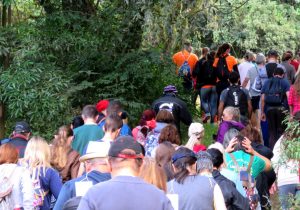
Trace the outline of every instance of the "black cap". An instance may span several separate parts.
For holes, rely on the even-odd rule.
[[[142,145],[133,139],[133,137],[129,136],[120,136],[113,142],[111,144],[108,154],[108,156],[113,157],[117,157],[127,159],[132,159],[143,158],[145,154],[145,152]],[[131,155],[131,153],[129,154],[123,151],[127,149],[133,152]]]
[[[24,121],[19,121],[21,122],[17,122],[14,128],[14,131],[18,133],[30,133],[31,131],[31,129],[28,123]]]
[[[267,55],[269,56],[273,56],[278,57],[279,55],[277,51],[275,50],[270,50]]]

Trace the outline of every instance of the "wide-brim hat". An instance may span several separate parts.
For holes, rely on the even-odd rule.
[[[108,152],[110,148],[110,143],[105,142],[91,141],[88,144],[84,153],[79,159],[80,162],[83,162],[90,159],[97,158],[105,158],[108,156]]]

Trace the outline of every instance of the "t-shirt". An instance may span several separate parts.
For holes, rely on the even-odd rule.
[[[292,85],[289,92],[288,103],[291,106],[293,106],[293,114],[292,112],[293,116],[295,113],[300,111],[300,95],[298,94],[297,93],[295,89],[294,85]]]
[[[250,85],[249,93],[251,97],[259,96],[260,94],[259,92],[255,91],[251,88],[254,83],[255,79],[258,75],[258,69],[257,71],[256,67],[252,67],[247,73],[246,78],[250,78],[249,79],[248,85]]]
[[[228,69],[230,72],[232,71],[234,66],[238,64],[236,59],[234,59],[236,58],[230,55],[229,54],[226,58],[226,61]],[[213,65],[213,67],[214,67],[216,68],[218,64],[219,58],[215,58]]]
[[[190,53],[186,50],[182,50],[184,51],[177,52],[177,53],[173,55],[173,62],[176,64],[177,68],[176,73],[178,73],[178,69],[183,65],[184,61],[188,60],[187,61],[191,69],[191,71],[193,71],[195,67],[198,60],[198,56],[193,53]]]
[[[248,73],[250,69],[254,67],[254,63],[246,61],[247,62],[244,62],[238,65],[238,68],[240,76],[240,79],[241,85],[245,79],[248,76],[246,76]],[[246,87],[246,88],[248,91],[250,87],[250,83],[248,83]]]
[[[81,155],[83,154],[84,149],[90,140],[91,141],[95,141],[102,138],[104,135],[103,130],[96,124],[86,124],[74,129],[74,139],[72,143],[72,148],[76,151]]]
[[[255,179],[265,168],[265,164],[264,160],[257,156],[254,156],[254,159],[252,164],[250,173]],[[248,166],[250,161],[251,155],[240,150],[232,153],[234,156],[239,166],[240,167],[244,167],[247,169]],[[237,168],[236,168],[235,164],[228,153],[225,153],[225,157],[228,170],[229,169],[237,172]]]

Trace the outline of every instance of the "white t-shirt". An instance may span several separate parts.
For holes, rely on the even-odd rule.
[[[250,69],[255,66],[254,65],[254,64],[250,62],[246,61],[238,65],[238,68],[240,76],[240,79],[241,85],[246,77],[247,73],[249,70]],[[247,85],[247,86],[245,87],[248,91],[250,87],[250,85],[249,81]]]

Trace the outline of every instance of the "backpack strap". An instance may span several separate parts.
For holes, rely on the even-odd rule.
[[[240,168],[237,162],[237,161],[232,153],[228,153],[235,165],[238,171],[240,171]]]
[[[254,159],[254,155],[251,155],[249,163],[247,168],[247,172],[250,174],[251,169]]]

